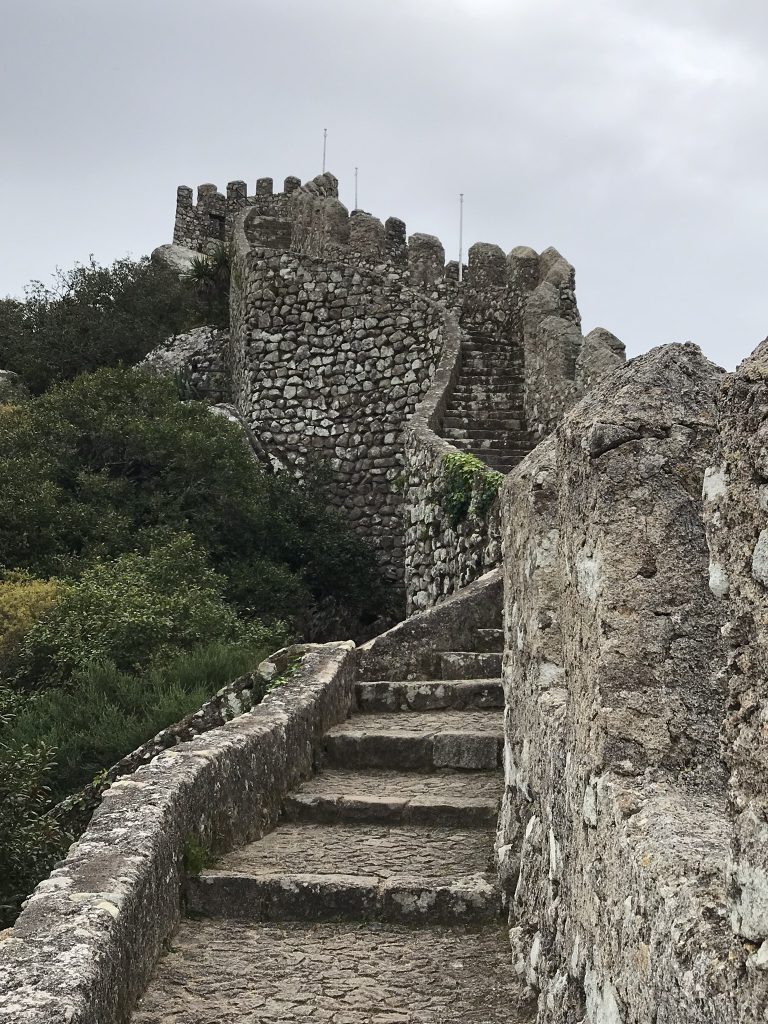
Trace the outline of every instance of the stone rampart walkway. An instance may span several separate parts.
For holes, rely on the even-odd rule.
[[[500,678],[500,631],[484,630],[477,643],[485,652],[448,652],[437,660],[444,679],[415,682],[364,682],[357,685],[357,714],[325,735],[319,772],[287,799],[282,823],[263,839],[230,853],[187,884],[188,914],[133,1018],[133,1024],[279,1024],[302,1021],[341,1024],[519,1024],[534,1018],[522,1008],[493,869],[493,841],[501,784],[503,697]]]

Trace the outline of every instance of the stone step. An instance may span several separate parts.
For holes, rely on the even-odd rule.
[[[462,429],[479,429],[488,430],[522,432],[523,427],[520,419],[509,417],[476,415],[472,416],[462,415],[450,409],[443,417],[443,428],[448,427]]]
[[[224,856],[217,866],[187,880],[187,910],[207,916],[243,918],[257,921],[280,920],[372,919],[414,923],[484,921],[497,918],[501,909],[500,897],[492,872],[493,828],[450,828],[435,826],[323,823],[287,821],[261,839]]]
[[[461,449],[482,452],[483,456],[498,457],[503,459],[524,457],[530,453],[532,446],[522,444],[518,441],[511,445],[503,444],[484,443],[487,439],[481,442],[467,437],[450,438],[452,445]]]
[[[513,373],[505,371],[488,372],[470,367],[463,367],[458,382],[461,386],[466,387],[482,388],[489,391],[496,387],[512,388],[522,391],[524,387],[524,381],[522,377]]]
[[[468,374],[459,378],[454,387],[454,393],[463,391],[474,392],[481,390],[488,391],[492,388],[499,393],[513,392],[518,394],[525,391],[522,379],[513,374],[498,376],[494,374]]]
[[[499,627],[497,628],[479,628],[477,631],[477,650],[481,652],[503,652],[504,642],[504,629]]]
[[[495,429],[483,427],[461,427],[463,428],[446,426],[442,429],[445,436],[464,436],[470,438],[488,439],[501,438],[506,441],[513,440],[521,440],[526,436],[524,431],[515,429],[504,430],[500,428]]]
[[[512,457],[523,457],[531,452],[531,445],[522,443],[519,438],[513,438],[501,440],[492,438],[479,438],[465,434],[460,436],[457,431],[449,436],[445,431],[445,436],[455,447],[466,450],[477,451],[490,455],[496,455]]]
[[[357,704],[362,712],[400,711],[416,710],[469,709],[504,708],[504,697],[501,679],[475,679],[404,682],[396,681],[373,681],[356,684]],[[478,630],[478,634],[495,631]],[[486,642],[481,635],[478,642]]]
[[[474,371],[494,376],[498,373],[505,373],[520,379],[525,379],[522,367],[510,362],[505,361],[491,355],[484,357],[465,353],[462,355],[461,368],[462,375]]]
[[[468,929],[444,926],[415,929],[407,925],[373,923],[364,929],[356,922],[330,922],[315,924],[296,922],[255,924],[220,920],[183,921],[169,948],[159,962],[149,988],[133,1015],[133,1024],[285,1024],[291,1022],[338,1024],[529,1024],[536,1016],[524,1003],[523,986],[511,964],[509,942],[504,930],[494,925]]]
[[[477,400],[473,401],[462,399],[456,400],[452,398],[446,409],[445,416],[459,416],[463,417],[470,416],[475,418],[484,417],[512,418],[520,421],[521,429],[525,429],[522,425],[524,421],[524,412],[522,403],[509,401],[510,402],[490,399],[481,401]]]
[[[524,355],[521,347],[515,343],[494,341],[490,342],[466,340],[462,342],[461,349],[463,354],[478,354],[503,360],[513,362],[522,367],[524,363]]]
[[[454,387],[450,397],[451,402],[466,402],[486,404],[496,402],[501,402],[519,404],[524,404],[524,394],[521,388],[510,386],[494,386],[489,387],[483,386],[474,387],[468,386]]]
[[[321,740],[321,759],[329,766],[412,769],[427,769],[455,768],[479,770],[492,770],[501,764],[503,745],[502,716],[496,711],[465,711],[446,710],[431,712],[393,712],[361,714],[330,730]],[[467,679],[471,673],[456,674],[444,678]],[[446,662],[448,672],[452,663]],[[500,662],[496,677],[500,675]]]
[[[503,655],[498,652],[441,652],[438,656],[440,664],[440,673],[443,679],[450,680],[487,677],[492,678],[497,678],[501,676]]]
[[[458,880],[422,879],[408,874],[380,879],[372,875],[297,872],[289,874],[255,875],[207,871],[188,879],[185,892],[187,913],[208,917],[222,917],[253,921],[386,921],[416,925],[488,922],[499,919],[501,912],[501,896],[491,872],[466,876]]]
[[[499,372],[510,373],[522,377],[524,376],[524,368],[518,363],[504,358],[496,353],[471,353],[464,351],[461,358],[461,367],[462,373],[472,368],[492,374]]]
[[[290,821],[300,821],[454,826],[464,828],[493,828],[496,822],[503,781],[501,772],[460,772],[447,770],[425,773],[378,770],[357,771],[346,769],[330,769],[317,774],[286,799],[284,811]]]

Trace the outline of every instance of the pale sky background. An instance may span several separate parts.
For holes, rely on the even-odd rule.
[[[466,193],[466,240],[557,248],[577,267],[577,294],[586,330],[599,325],[615,331],[633,355],[664,342],[692,340],[729,369],[768,334],[765,239],[768,225],[768,3],[759,0],[227,0],[3,0],[0,28],[0,137],[2,144],[0,295],[22,293],[24,283],[94,254],[101,262],[144,253],[171,239],[176,185],[244,179],[295,174],[305,180],[320,172],[323,127],[329,130],[328,168],[340,178],[343,201],[353,204],[353,166],[360,167],[360,206],[381,217],[400,216],[413,231],[438,234],[452,257],[458,248],[458,192]]]

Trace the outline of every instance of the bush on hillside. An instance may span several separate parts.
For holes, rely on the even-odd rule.
[[[0,581],[0,679],[12,673],[16,659],[26,636],[30,629],[50,611],[65,589],[65,585],[59,580],[40,580],[24,572],[9,572]]]
[[[77,575],[87,563],[145,547],[161,531],[169,535],[188,531],[227,581],[227,597],[256,616],[289,617],[300,625],[310,617],[314,603],[329,597],[354,611],[363,623],[380,615],[387,595],[372,551],[329,506],[319,480],[299,484],[287,474],[270,475],[253,458],[238,427],[198,404],[179,401],[172,381],[153,378],[134,370],[104,369],[61,385],[0,418],[0,567],[24,569],[40,577]]]
[[[202,303],[191,281],[181,280],[178,274],[145,258],[139,260],[121,259],[106,268],[91,260],[68,271],[58,271],[51,287],[35,281],[27,287],[25,301],[10,299],[0,300],[0,367],[18,373],[33,393],[40,394],[52,384],[104,366],[133,365],[168,337],[205,322],[207,297]]]
[[[263,634],[251,642],[237,644],[217,642],[198,647],[141,673],[121,671],[112,662],[90,663],[73,675],[67,687],[47,690],[29,695],[9,732],[14,744],[56,750],[56,763],[50,775],[51,800],[56,802],[92,781],[96,774],[110,767],[162,730],[198,709],[220,689],[242,675],[253,670],[260,661],[285,642],[280,634]],[[255,701],[264,694],[254,694]]]
[[[259,624],[245,624],[222,598],[224,580],[209,568],[204,554],[195,545],[192,538],[182,535],[143,554],[127,553],[114,560],[96,563],[59,594],[58,599],[26,632],[15,655],[14,685],[23,687],[60,686],[68,682],[71,676],[94,662],[111,662],[118,670],[134,672],[214,640],[258,646],[265,632]]]

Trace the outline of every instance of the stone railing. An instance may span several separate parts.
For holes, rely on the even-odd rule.
[[[308,648],[289,682],[276,689],[248,713],[164,752],[109,788],[83,837],[72,847],[65,861],[35,890],[13,929],[0,940],[0,1021],[16,1024],[124,1024],[180,917],[185,854],[191,844],[213,854],[256,839],[274,826],[285,794],[311,772],[314,746],[325,731],[345,720],[352,705],[355,673],[354,643],[348,642]]]
[[[405,570],[408,614],[430,607],[475,580],[498,564],[501,556],[498,502],[494,502],[482,519],[472,518],[457,525],[452,523],[445,507],[445,457],[463,454],[437,433],[450,395],[461,373],[461,331],[455,314],[443,310],[443,351],[430,388],[408,423],[404,434],[406,514],[405,543]]]

